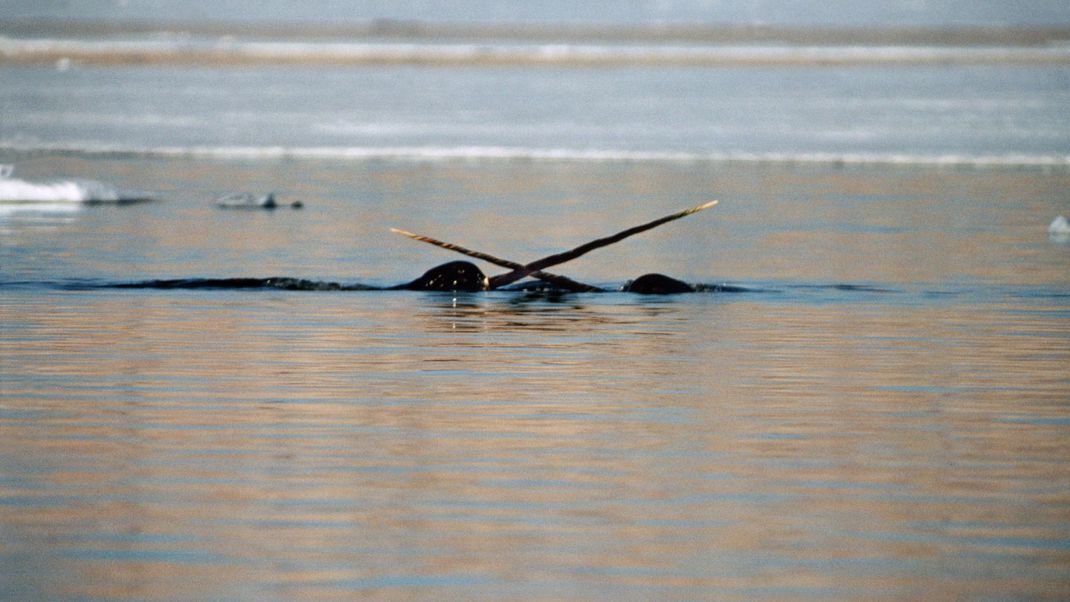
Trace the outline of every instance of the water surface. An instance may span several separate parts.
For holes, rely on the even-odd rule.
[[[247,599],[386,597],[502,599],[1060,598],[1068,594],[1070,475],[1067,471],[1070,311],[1066,245],[1048,240],[1042,219],[1065,204],[1066,174],[1045,172],[667,164],[243,162],[48,158],[19,164],[25,175],[86,169],[121,187],[137,185],[163,199],[155,203],[5,214],[2,218],[0,465],[1,586],[8,598]],[[390,284],[408,279],[449,255],[386,233],[395,224],[524,261],[686,206],[716,193],[722,205],[558,268],[563,273],[607,285],[655,269],[697,282],[737,284],[751,292],[650,297],[618,293],[549,295],[342,291],[113,289],[108,285],[156,278],[284,275],[347,283]],[[243,181],[276,183],[281,196],[305,199],[302,211],[232,212],[212,207],[213,194]]]

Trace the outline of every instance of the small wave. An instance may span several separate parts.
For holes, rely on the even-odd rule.
[[[721,283],[698,283],[693,285],[696,292],[725,293],[746,293],[765,292],[761,289]]]
[[[108,64],[183,63],[221,65],[267,64],[351,64],[368,65],[391,64],[450,65],[550,65],[596,67],[681,65],[686,66],[734,66],[774,65],[803,66],[886,64],[1070,64],[1070,48],[1063,46],[989,46],[827,45],[813,46],[745,44],[739,45],[531,43],[427,43],[287,41],[244,41],[225,36],[217,38],[122,40],[25,39],[0,37],[0,56],[10,61],[35,62],[71,61]]]
[[[833,284],[804,284],[793,287],[800,290],[806,289],[848,292],[871,293],[885,294],[900,292],[895,289],[869,284],[843,283],[837,283]]]
[[[0,144],[0,150],[18,154],[50,153],[58,155],[126,158],[168,158],[253,161],[296,160],[383,161],[441,162],[456,161],[546,161],[612,163],[658,162],[663,163],[718,163],[870,166],[1070,169],[1070,155],[1022,153],[995,155],[893,153],[768,152],[702,152],[561,148],[542,148],[495,146],[413,146],[409,147],[343,146],[304,147],[266,146],[175,146],[143,147],[103,144],[71,146],[60,144]]]

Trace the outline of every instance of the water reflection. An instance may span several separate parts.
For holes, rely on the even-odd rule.
[[[344,598],[358,591],[427,596],[526,597],[529,591],[584,598],[613,590],[623,595],[765,597],[782,588],[823,597],[1014,592],[1027,585],[1018,572],[1054,584],[1066,553],[1059,530],[1068,497],[1060,475],[1068,449],[1062,406],[1068,330],[1058,307],[938,306],[780,302],[780,297],[717,302],[696,295],[662,301],[576,296],[559,299],[489,295],[250,293],[123,292],[69,293],[47,313],[6,315],[5,362],[2,520],[15,553],[2,556],[8,574],[80,575],[48,586],[20,576],[7,593],[52,591],[102,597],[313,595]],[[994,557],[1007,569],[978,586],[976,570]]]

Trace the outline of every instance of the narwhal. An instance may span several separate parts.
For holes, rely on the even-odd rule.
[[[434,267],[415,280],[391,288],[406,290],[413,290],[470,292],[495,290],[530,276],[549,283],[564,290],[579,292],[605,292],[605,289],[580,282],[544,270],[577,258],[591,251],[620,241],[634,235],[714,206],[719,202],[714,200],[622,231],[607,237],[597,239],[567,251],[545,257],[527,264],[522,264],[425,236],[394,228],[390,230],[407,237],[507,268],[512,271],[488,278],[474,263],[466,261],[454,261]],[[659,273],[652,273],[643,275],[625,284],[622,291],[646,294],[668,294],[694,292],[695,288],[687,283]]]

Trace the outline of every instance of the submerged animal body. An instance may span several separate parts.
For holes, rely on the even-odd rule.
[[[621,291],[643,294],[674,294],[696,292],[696,288],[687,283],[659,273],[652,273],[643,275],[625,284]]]
[[[666,223],[698,212],[715,205],[719,202],[714,200],[622,231],[607,237],[596,239],[567,251],[548,256],[527,264],[522,264],[458,245],[392,227],[393,232],[410,238],[507,268],[512,271],[488,278],[477,266],[465,261],[457,261],[444,264],[430,270],[415,280],[393,288],[400,289],[444,291],[474,291],[499,289],[519,280],[530,276],[566,291],[579,292],[605,292],[603,289],[547,272],[547,268],[575,259],[591,251],[611,244]],[[620,290],[645,294],[672,294],[697,291],[694,287],[682,281],[660,274],[644,274],[627,284]]]
[[[396,290],[407,290],[453,292],[476,292],[489,290],[489,278],[473,263],[466,261],[454,261],[431,268],[415,280],[392,288]],[[643,275],[625,284],[620,290],[626,292],[661,295],[694,292],[698,290],[687,283],[662,274],[653,273]],[[585,292],[607,292],[603,289],[585,290]],[[544,283],[549,287],[556,288],[552,283]]]
[[[573,249],[524,264],[495,257],[488,254],[401,230],[393,231],[411,238],[508,268],[509,272],[489,277],[476,265],[468,261],[452,261],[432,268],[414,280],[396,286],[383,288],[361,285],[344,286],[334,283],[322,283],[289,278],[200,279],[150,281],[119,286],[126,287],[179,288],[278,288],[298,290],[404,290],[454,292],[474,292],[496,290],[533,290],[528,283],[512,284],[530,276],[541,282],[539,290],[567,292],[608,292],[604,289],[544,271],[545,269],[579,257],[595,249],[609,245],[633,235],[713,206],[717,201],[710,202],[583,244]],[[695,292],[700,289],[666,275],[654,273],[643,275],[625,284],[619,291],[643,294],[671,294]],[[220,207],[270,209],[278,206],[272,194],[259,197],[244,193],[221,198],[218,202]],[[700,290],[712,290],[706,286]]]

